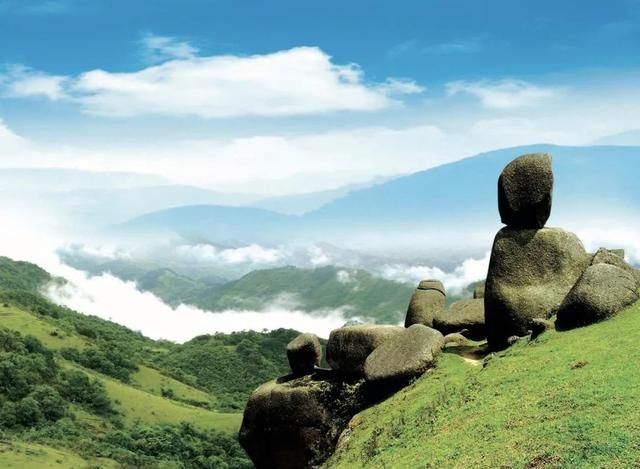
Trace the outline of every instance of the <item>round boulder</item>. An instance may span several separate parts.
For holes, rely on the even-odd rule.
[[[609,250],[601,247],[594,255],[591,262],[591,265],[602,264],[607,264],[616,266],[630,273],[635,279],[640,288],[640,271],[629,265],[624,259],[624,253],[621,257],[617,252],[619,250]]]
[[[502,222],[508,226],[515,228],[528,229],[543,228],[550,215],[552,202],[553,176],[551,162],[551,156],[547,154],[527,154],[519,157],[510,162],[501,173],[498,183],[498,206]]]
[[[637,283],[632,273],[614,265],[601,263],[588,267],[561,305],[557,315],[556,326],[560,329],[568,329],[586,325],[601,321],[610,317],[639,300],[638,288]]]
[[[485,291],[485,319],[488,342],[492,348],[501,348],[507,345],[507,338],[514,335],[519,336],[527,336],[530,323],[533,318],[547,319],[557,312],[564,299],[591,261],[579,239],[572,233],[556,228],[545,228],[537,230],[515,230],[507,227],[498,232],[493,245]]]
[[[444,343],[446,347],[448,345],[453,346],[463,346],[467,344],[469,340],[465,336],[460,333],[451,333],[444,336]]]
[[[459,332],[468,338],[474,340],[482,340],[486,337],[484,299],[469,299],[455,302],[445,311],[436,316],[433,321],[433,327],[445,335]]]
[[[436,330],[420,324],[414,324],[398,335],[392,338],[374,350],[367,358],[364,367],[366,381],[371,382],[386,382],[401,383],[420,375],[435,365],[436,359],[444,345],[444,339],[441,333]]]
[[[409,327],[414,324],[421,324],[431,327],[435,316],[445,309],[445,290],[443,285],[440,281],[434,280],[424,280],[419,283],[418,287],[412,296],[409,304],[405,320],[405,327]]]
[[[287,356],[292,372],[297,375],[310,374],[314,372],[315,367],[320,365],[322,354],[321,343],[316,335],[305,333],[298,336],[287,345]]]
[[[364,363],[368,356],[377,348],[388,340],[401,334],[405,329],[399,326],[383,325],[370,325],[358,325],[343,327],[332,331],[327,344],[327,360],[332,369],[341,373],[357,376],[364,376]]]

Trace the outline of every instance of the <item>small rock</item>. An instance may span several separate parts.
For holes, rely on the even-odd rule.
[[[301,375],[310,374],[314,372],[315,367],[320,365],[322,354],[321,343],[316,335],[305,333],[298,336],[287,345],[287,356],[292,372],[297,375]]]
[[[444,336],[444,344],[446,345],[463,346],[467,344],[468,340],[463,334],[459,333],[451,333]]]
[[[499,177],[498,186],[498,204],[502,222],[511,228],[528,229],[543,228],[549,217],[552,203],[553,177],[551,162],[551,156],[547,154],[528,154],[516,158],[506,166]]]
[[[552,321],[540,318],[533,318],[530,323],[531,339],[535,339],[536,338],[548,330],[553,329],[554,325]]]
[[[390,339],[399,335],[405,331],[403,327],[387,325],[356,325],[337,329],[331,332],[327,345],[327,361],[333,370],[346,374],[357,376],[364,376],[364,365],[367,358],[375,349]]]
[[[402,333],[388,340],[373,351],[366,360],[364,368],[366,380],[370,382],[404,382],[414,377],[419,376],[435,365],[436,358],[444,345],[444,339],[441,333],[436,330],[420,324],[415,324],[406,329]]]
[[[407,312],[405,322],[405,328],[415,324],[421,324],[431,327],[433,324],[433,318],[445,309],[445,290],[443,285],[440,281],[434,280],[422,280],[419,284],[410,301]]]

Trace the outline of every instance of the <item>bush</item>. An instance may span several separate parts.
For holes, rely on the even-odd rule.
[[[90,379],[85,373],[78,371],[72,371],[68,372],[63,372],[60,379],[59,388],[60,394],[67,400],[79,404],[100,415],[110,415],[114,413],[110,400],[103,385],[99,381]]]

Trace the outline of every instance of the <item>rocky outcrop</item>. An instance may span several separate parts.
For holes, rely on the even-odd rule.
[[[498,206],[502,222],[508,226],[520,229],[531,229],[542,228],[548,219],[551,211],[553,183],[553,175],[551,165],[551,157],[546,154],[531,154],[518,157],[505,167],[498,180]]]
[[[313,334],[300,334],[287,345],[286,353],[292,372],[297,375],[301,375],[310,374],[314,372],[315,367],[320,365],[322,354],[322,349],[318,337]]]
[[[638,283],[632,272],[612,264],[598,263],[588,267],[564,300],[558,312],[556,326],[560,329],[567,329],[586,325],[601,321],[610,317],[639,300]]]
[[[484,299],[469,299],[456,302],[451,305],[448,310],[444,311],[434,318],[433,327],[445,335],[453,333],[460,333],[466,337],[473,340],[483,340],[486,336],[485,320],[484,303]]]
[[[444,310],[445,306],[445,290],[443,285],[440,281],[434,280],[422,280],[419,284],[410,301],[405,320],[405,327],[409,327],[414,324],[420,324],[431,327],[435,316]]]
[[[384,325],[356,325],[339,328],[331,332],[327,345],[327,360],[332,369],[343,374],[362,377],[364,373],[364,365],[367,358],[374,350],[388,340],[398,336],[404,332],[404,328],[398,326]]]
[[[394,384],[403,383],[422,374],[435,365],[436,358],[444,345],[443,335],[439,331],[420,324],[414,324],[398,335],[386,341],[376,349],[367,357],[364,368],[366,380],[372,383]]]
[[[563,300],[589,263],[589,257],[579,239],[572,233],[556,228],[546,228],[534,230],[520,230],[506,227],[496,235],[492,251],[485,293],[485,316],[488,340],[491,346],[500,348],[506,344],[506,339],[512,335],[521,336],[528,334],[530,320],[534,318],[548,319],[557,312]]]
[[[368,403],[363,387],[364,381],[346,382],[330,372],[320,372],[302,377],[287,377],[269,382],[259,387],[251,396],[246,406],[239,436],[240,442],[257,469],[268,468],[296,469],[314,467],[322,463],[332,452],[341,433],[352,416],[366,407]]]

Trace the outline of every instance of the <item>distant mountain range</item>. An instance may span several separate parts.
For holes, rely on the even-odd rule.
[[[123,233],[173,233],[183,236],[198,236],[213,242],[243,241],[248,242],[284,242],[292,239],[348,243],[348,248],[367,243],[380,245],[381,249],[389,249],[384,243],[394,237],[410,236],[405,244],[419,250],[422,238],[432,245],[441,233],[455,233],[459,249],[474,243],[470,236],[474,232],[485,233],[476,244],[485,247],[490,241],[490,237],[500,225],[496,199],[496,180],[503,167],[513,158],[524,153],[547,152],[552,154],[555,179],[554,203],[550,225],[607,219],[625,219],[638,214],[640,206],[640,192],[637,187],[637,177],[640,172],[640,147],[610,146],[573,147],[549,145],[533,145],[489,152],[352,192],[302,216],[284,216],[267,210],[211,206],[181,207],[164,210],[138,217],[116,228]]]

